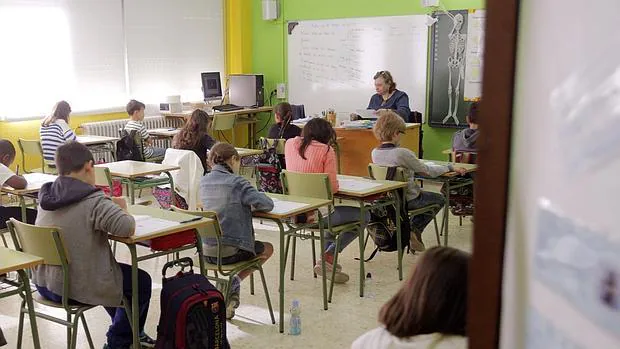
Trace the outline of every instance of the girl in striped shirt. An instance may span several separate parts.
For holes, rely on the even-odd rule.
[[[324,173],[328,174],[332,192],[336,193],[339,189],[337,177],[337,163],[335,151],[331,145],[335,143],[336,139],[335,133],[331,125],[325,119],[313,118],[303,128],[301,137],[290,138],[285,145],[285,158],[287,170],[295,172],[312,173]],[[356,207],[344,206],[336,206],[330,214],[331,224],[335,226],[360,221],[360,209]],[[334,236],[328,233],[326,238],[331,241],[327,244],[323,257],[325,259],[327,272],[326,276],[330,279],[332,274],[335,248]],[[348,231],[340,234],[339,254],[348,245],[357,238],[357,233],[353,231]],[[344,283],[349,280],[349,276],[341,270],[341,265],[336,265],[335,283]],[[318,275],[323,275],[320,259],[314,267],[314,272]]]
[[[44,119],[40,128],[40,138],[44,159],[48,162],[54,163],[56,150],[60,146],[68,142],[76,141],[76,136],[68,124],[71,111],[69,103],[63,100],[57,103],[54,108],[53,113]]]

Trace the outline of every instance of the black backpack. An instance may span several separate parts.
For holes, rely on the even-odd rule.
[[[177,261],[169,262],[165,264],[162,271],[163,279],[160,302],[161,307],[159,323],[157,329],[156,349],[230,349],[226,334],[226,307],[224,298],[221,292],[207,280],[205,276],[193,273],[192,269],[193,265],[191,258],[185,257]],[[190,272],[181,271],[171,278],[165,278],[166,269],[176,264],[182,264],[190,267]]]
[[[367,229],[370,235],[375,243],[376,247],[370,256],[366,261],[372,260],[378,251],[392,252],[397,250],[397,244],[396,221],[397,213],[393,205],[370,209],[370,220]],[[411,228],[409,217],[405,205],[401,205],[398,215],[398,219],[400,219],[401,231],[401,246],[403,250],[409,251]],[[390,167],[387,173],[386,180],[392,180],[396,173],[396,167]],[[404,189],[400,189],[399,194],[402,199],[401,203],[403,202],[405,193]],[[392,192],[389,196],[395,195]]]
[[[119,161],[125,160],[144,161],[144,157],[141,145],[136,140],[136,129],[129,132],[125,130],[120,131],[121,139],[117,142],[116,147],[116,160]]]

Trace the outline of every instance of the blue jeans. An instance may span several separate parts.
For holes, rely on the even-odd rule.
[[[124,348],[132,345],[132,333],[129,320],[123,307],[104,307],[112,319],[112,324],[109,328],[107,334],[107,341],[109,348]],[[149,274],[139,268],[138,273],[139,318],[139,329],[141,334],[143,333],[145,321],[146,321],[151,295],[151,278]],[[123,294],[131,305],[131,266],[125,264],[119,263],[123,277]],[[41,296],[55,302],[61,302],[63,298],[44,287],[36,285],[36,287]]]
[[[148,158],[160,158],[165,156],[166,149],[164,148],[155,147],[151,147],[152,151],[152,155]]]
[[[419,237],[420,237],[426,226],[430,223],[433,218],[446,203],[446,198],[442,194],[431,192],[421,191],[419,196],[416,198],[407,202],[407,208],[410,210],[421,208],[434,204],[438,204],[441,208],[434,210],[433,214],[422,214],[411,217],[411,225],[412,231]]]
[[[348,206],[335,206],[333,212],[328,216],[331,220],[331,225],[334,226],[340,225],[348,223],[359,222],[360,220],[360,208]],[[357,232],[353,231],[348,231],[339,234],[339,253],[343,251],[343,249],[356,239],[358,236]],[[327,231],[326,238],[328,242],[326,248],[326,253],[334,254],[335,248],[334,235]],[[366,212],[365,222],[364,226],[369,222],[369,214]],[[327,222],[324,223],[324,228],[327,228]]]

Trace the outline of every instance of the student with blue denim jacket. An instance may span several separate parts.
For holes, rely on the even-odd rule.
[[[208,160],[212,170],[202,178],[200,186],[200,193],[204,210],[216,212],[222,231],[221,264],[232,264],[258,257],[265,262],[273,255],[273,246],[267,242],[255,241],[252,219],[252,210],[263,211],[271,211],[274,206],[272,199],[252,186],[248,180],[238,174],[240,166],[240,156],[232,145],[225,143],[218,143],[210,149]],[[233,279],[229,301],[227,305],[227,318],[231,319],[240,303],[240,281],[244,279],[254,271],[249,269],[241,272]],[[217,264],[217,242],[213,239],[206,239],[204,248],[204,252],[209,263]]]

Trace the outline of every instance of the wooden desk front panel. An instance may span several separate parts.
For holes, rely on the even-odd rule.
[[[380,143],[375,137],[371,129],[345,129],[337,128],[336,131],[337,136],[343,138],[338,140],[340,151],[340,158],[342,174],[357,176],[368,176],[368,164],[372,162],[371,155],[372,150],[377,147]],[[409,149],[419,155],[419,137],[420,125],[408,126],[406,133],[401,138],[401,146]]]

